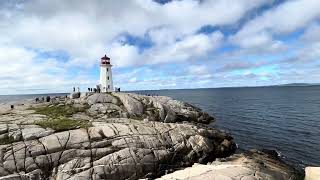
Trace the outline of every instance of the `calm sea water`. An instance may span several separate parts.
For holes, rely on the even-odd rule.
[[[286,161],[297,167],[301,168],[306,165],[315,165],[320,166],[320,86],[310,86],[308,87],[268,87],[246,88],[231,88],[209,89],[179,90],[138,91],[139,94],[151,94],[169,96],[173,98],[191,103],[201,108],[216,118],[216,121],[210,125],[230,132],[241,149],[262,148],[277,150]],[[46,96],[44,95],[22,95],[20,96],[0,96],[0,103],[30,99],[37,97]],[[60,94],[50,94],[53,95],[62,95]]]
[[[68,95],[65,93],[56,93],[54,94],[35,94],[19,95],[0,95],[0,103],[14,103],[12,104],[17,103],[23,101],[29,100],[33,100],[38,97],[39,98],[49,96],[61,96]]]
[[[267,87],[245,88],[230,88],[208,89],[179,90],[141,91],[137,93],[162,95],[169,96],[196,105],[216,118],[216,122],[209,125],[223,129],[231,133],[239,147],[243,149],[260,148],[272,149],[277,150],[286,161],[295,166],[301,168],[306,165],[315,165],[320,166],[320,86],[309,86],[307,87]]]

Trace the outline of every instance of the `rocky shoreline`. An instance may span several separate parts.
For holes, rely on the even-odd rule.
[[[169,179],[217,179],[221,178],[230,179],[298,179],[299,175],[294,169],[270,154],[259,151],[254,151],[235,155],[236,145],[229,133],[206,126],[215,119],[198,108],[186,103],[162,96],[147,96],[125,93],[92,93],[80,94],[76,93],[68,97],[60,97],[50,98],[50,102],[35,102],[16,105],[13,110],[7,105],[0,106],[0,179],[132,179],[147,178],[152,179],[156,178]],[[206,169],[204,173],[190,173],[188,177],[183,171],[201,172]]]

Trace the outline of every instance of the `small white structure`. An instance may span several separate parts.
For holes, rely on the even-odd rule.
[[[101,58],[100,69],[100,83],[99,85],[101,92],[107,92],[114,91],[113,87],[112,72],[111,67],[113,66],[110,63],[110,58],[105,55]]]

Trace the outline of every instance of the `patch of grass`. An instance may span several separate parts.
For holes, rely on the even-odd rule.
[[[45,120],[36,121],[34,124],[38,125],[44,128],[49,128],[53,129],[58,132],[61,131],[65,131],[73,129],[82,128],[86,128],[91,126],[91,122],[84,120],[73,120],[68,117],[70,117],[74,114],[75,114],[79,112],[83,112],[90,107],[87,104],[86,105],[79,107],[75,107],[71,105],[51,105],[44,107],[37,108],[33,108],[34,111],[35,109],[35,114],[41,114],[45,115],[49,118]]]
[[[9,144],[13,143],[14,142],[14,138],[11,136],[6,136],[2,139],[0,139],[0,145]]]
[[[58,118],[56,119],[50,119],[38,121],[35,122],[35,124],[40,126],[44,128],[49,128],[53,129],[58,132],[63,131],[80,128],[87,128],[91,126],[91,124],[89,121],[81,120],[73,120],[66,118]]]
[[[62,117],[70,117],[74,114],[75,114],[79,112],[83,112],[88,108],[86,104],[84,107],[74,107],[70,105],[51,105],[49,106],[37,108],[32,108],[34,109],[36,114],[42,114],[47,116],[50,118],[54,118],[54,119]]]

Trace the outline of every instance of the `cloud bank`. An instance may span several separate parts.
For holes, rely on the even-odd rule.
[[[320,0],[292,0],[288,1],[252,0],[179,0],[168,1],[134,0],[103,1],[97,0],[72,0],[66,1],[32,0],[26,1],[16,0],[8,1],[0,1],[0,84],[0,94],[63,92],[70,91],[72,86],[79,86],[83,88],[96,85],[98,78],[98,66],[99,58],[105,54],[111,57],[114,68],[115,85],[127,90],[173,88],[188,88],[234,86],[249,86],[296,82],[318,82],[319,76],[320,38],[319,34]],[[37,91],[29,89],[41,89]]]

